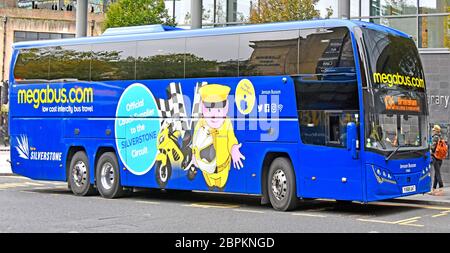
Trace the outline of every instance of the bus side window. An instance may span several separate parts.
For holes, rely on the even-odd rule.
[[[235,35],[225,35],[223,36],[195,37],[186,39],[185,73],[185,78],[212,77],[234,77],[238,76],[238,58],[239,36]]]
[[[239,44],[239,76],[257,76],[280,75],[289,75],[298,73],[298,60],[299,30],[293,30],[291,31],[256,33],[244,34],[240,35]]]
[[[44,80],[48,80],[49,76],[49,57],[51,50],[48,48],[35,48],[31,49],[21,49],[17,61],[14,67],[14,76],[17,81],[30,80],[38,80],[36,79]]]
[[[154,79],[178,79],[184,78],[185,74],[185,43],[186,39],[182,38],[180,39],[168,39],[160,40],[138,41],[137,44],[136,75],[137,80]]]
[[[329,114],[328,117],[328,134],[327,132],[328,140],[328,144],[341,146],[342,142],[341,141],[341,136],[340,119],[340,115],[336,114]]]
[[[348,122],[357,122],[355,117],[359,110],[358,87],[351,40],[347,28],[337,27],[338,28],[300,30],[299,75],[294,77],[297,101],[298,115],[300,122],[300,131],[302,142],[306,144],[340,147],[346,146],[346,128]]]
[[[135,80],[135,70],[136,42],[122,42],[120,43],[110,43],[94,44],[92,47],[91,74],[91,80],[94,81],[128,80]]]
[[[73,46],[59,46],[52,48],[50,56],[49,79],[52,80],[64,79],[69,80],[75,80],[90,81],[90,73],[91,49],[91,45],[75,45]]]

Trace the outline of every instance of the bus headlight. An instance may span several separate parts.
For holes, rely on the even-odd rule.
[[[385,183],[396,184],[397,184],[392,175],[388,171],[379,169],[380,168],[375,169],[375,166],[372,165],[372,169],[374,173],[376,179],[379,184]]]

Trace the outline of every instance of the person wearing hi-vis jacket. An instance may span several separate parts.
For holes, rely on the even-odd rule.
[[[209,84],[200,88],[202,118],[198,122],[194,130],[193,155],[197,166],[202,172],[209,190],[213,190],[216,188],[221,192],[224,188],[227,181],[231,163],[233,163],[234,168],[239,169],[243,167],[242,160],[246,160],[240,151],[241,145],[235,136],[233,126],[227,115],[229,108],[229,103],[227,99],[230,91],[228,86],[216,84]]]

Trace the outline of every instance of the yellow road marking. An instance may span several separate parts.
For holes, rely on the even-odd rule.
[[[29,191],[21,191],[19,192],[30,194],[34,194],[37,192]]]
[[[425,209],[438,210],[450,211],[450,207],[445,207],[426,205],[414,204],[402,203],[398,203],[380,202],[372,202],[367,204],[371,205],[386,206],[405,207],[421,208]]]
[[[434,218],[448,215],[449,212],[450,214],[450,211],[445,211],[441,212],[438,214],[432,216],[432,218]]]
[[[237,208],[241,207],[239,205],[235,205],[219,203],[192,203],[194,204],[184,205],[185,206],[193,207],[206,208],[219,208],[224,209]]]
[[[26,186],[25,184],[21,183],[3,183],[5,184],[0,184],[0,189],[5,189],[10,188],[21,187]]]
[[[386,224],[395,224],[392,222],[380,220],[364,219],[357,219],[357,220],[365,222],[381,223]]]
[[[416,217],[414,217],[397,221],[388,221],[369,219],[357,219],[357,220],[365,222],[381,223],[385,224],[398,225],[411,226],[420,227],[424,227],[424,225],[418,224],[412,224],[422,218],[419,216]]]
[[[7,178],[12,178],[16,179],[29,180],[28,178],[20,176],[11,176],[7,175],[9,176],[0,176],[0,177]]]
[[[254,210],[244,209],[234,209],[234,211],[241,212],[256,213],[264,214],[263,213],[265,212],[261,211]]]
[[[300,216],[313,217],[324,218],[327,216],[317,214],[303,213],[293,213],[292,215],[296,216]]]
[[[23,184],[27,185],[36,186],[44,186],[44,184],[35,183],[31,182],[26,182]]]
[[[152,204],[159,205],[160,203],[159,202],[145,201],[135,201],[138,203]]]
[[[395,224],[403,223],[413,220],[417,220],[421,218],[422,217],[417,216],[419,217],[414,217],[406,219],[393,222]]]

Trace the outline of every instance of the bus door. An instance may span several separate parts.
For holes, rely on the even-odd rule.
[[[301,180],[299,192],[303,197],[318,198],[328,198],[346,200],[362,200],[362,173],[361,162],[347,146],[347,123],[354,122],[358,128],[359,114],[358,88],[355,74],[339,79],[335,78],[331,80],[314,78],[314,80],[300,76],[294,78],[296,89],[299,122],[301,141],[299,150],[300,174]]]

